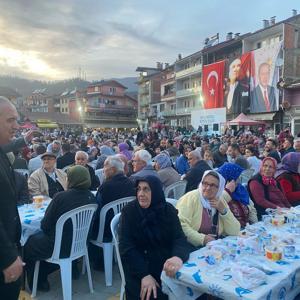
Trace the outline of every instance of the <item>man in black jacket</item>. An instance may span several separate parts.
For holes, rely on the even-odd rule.
[[[75,153],[71,153],[70,150],[70,145],[69,143],[65,143],[63,144],[62,145],[62,151],[63,155],[62,156],[57,158],[57,167],[58,169],[62,169],[67,166],[69,166],[75,163]]]
[[[16,204],[17,202],[17,196],[13,170],[10,163],[1,146],[9,143],[13,138],[18,128],[17,120],[18,114],[12,103],[4,97],[0,97],[0,174],[0,192],[1,196],[0,201],[0,271],[0,294],[1,299],[9,299],[11,300],[18,299],[21,283],[20,279],[23,269],[23,263],[21,258],[19,255],[21,227],[19,216]]]
[[[192,150],[188,155],[188,161],[191,168],[190,169],[187,173],[184,179],[187,181],[187,185],[185,191],[186,193],[195,189],[197,189],[199,184],[202,179],[203,175],[206,170],[211,170],[211,169],[207,163],[203,160],[202,159],[200,151],[196,150]]]
[[[227,146],[225,144],[221,144],[219,147],[219,149],[213,153],[214,165],[216,168],[220,167],[226,162],[228,162],[227,154]]]

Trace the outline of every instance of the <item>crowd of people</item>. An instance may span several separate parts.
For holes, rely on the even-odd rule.
[[[17,111],[7,99],[0,97],[0,142],[1,178],[2,206],[7,208],[0,211],[0,265],[3,275],[0,279],[0,291],[17,295],[23,263],[20,253],[20,226],[16,206],[31,202],[34,195],[43,195],[52,198],[41,224],[41,232],[30,237],[24,247],[23,259],[26,263],[29,286],[31,286],[35,261],[49,258],[53,250],[56,222],[62,214],[74,208],[90,203],[98,203],[98,208],[91,233],[96,237],[99,229],[99,213],[104,205],[120,198],[133,196],[137,198],[123,208],[119,227],[120,251],[126,278],[126,299],[165,299],[160,287],[160,273],[164,270],[168,276],[173,277],[187,259],[191,251],[204,246],[209,242],[227,235],[237,235],[244,226],[260,221],[267,209],[287,208],[300,204],[300,137],[293,137],[287,127],[276,137],[269,137],[262,134],[253,134],[249,129],[240,131],[235,135],[229,130],[222,136],[206,136],[197,132],[185,137],[180,131],[152,130],[146,131],[108,131],[92,129],[84,132],[68,130],[38,131],[19,130],[17,123]],[[165,200],[164,190],[169,186],[182,180],[186,182],[185,194],[177,201],[176,208]],[[52,268],[45,264],[40,269],[38,288],[46,292],[50,288],[47,277]],[[64,236],[62,256],[68,255],[71,228],[64,229]],[[113,217],[113,213],[107,215],[104,237],[108,242],[112,239],[109,225]],[[92,261],[96,269],[101,268],[102,259],[90,248]],[[73,275],[79,275],[74,264]],[[27,170],[28,178],[19,170]]]

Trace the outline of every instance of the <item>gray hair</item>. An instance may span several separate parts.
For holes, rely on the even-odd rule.
[[[115,156],[108,156],[105,161],[104,163],[106,163],[111,167],[115,168],[118,173],[124,173],[124,168],[125,164],[124,163],[119,157]]]
[[[7,98],[3,96],[0,96],[0,106],[8,106],[15,107],[11,101]],[[0,115],[2,115],[2,108],[0,111]]]
[[[141,150],[136,151],[134,155],[139,157],[140,160],[144,161],[147,165],[151,165],[152,163],[152,157],[150,153],[146,150],[143,149]]]
[[[81,154],[85,156],[86,160],[90,159],[89,158],[88,154],[86,152],[79,150],[81,151],[77,151],[75,155],[75,160],[77,158],[79,154]]]
[[[190,154],[195,158],[199,160],[202,160],[202,156],[200,151],[198,150],[194,150],[189,153]]]

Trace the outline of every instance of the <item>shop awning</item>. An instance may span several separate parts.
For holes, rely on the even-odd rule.
[[[58,126],[58,124],[53,122],[46,122],[48,123],[44,122],[46,123],[37,123],[37,126],[40,128],[57,128]]]
[[[258,121],[272,121],[276,113],[277,112],[274,112],[272,113],[255,114],[249,114],[248,116],[252,119]]]

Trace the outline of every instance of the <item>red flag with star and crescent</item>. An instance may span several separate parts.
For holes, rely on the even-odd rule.
[[[224,88],[223,90],[224,82],[224,78],[225,60],[219,62],[203,66],[202,77],[202,94],[204,99],[204,103],[203,105],[205,109],[216,108],[224,107]]]

